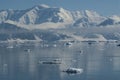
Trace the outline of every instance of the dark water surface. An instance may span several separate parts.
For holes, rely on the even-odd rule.
[[[120,80],[120,47],[116,46],[118,44],[116,43],[96,43],[92,44],[84,43],[74,43],[73,45],[69,46],[65,46],[62,44],[48,44],[50,45],[42,44],[27,44],[17,45],[13,45],[14,47],[12,48],[8,48],[9,44],[1,44],[0,47],[0,80]],[[82,74],[69,74],[62,72],[64,70],[71,67],[76,68],[81,68],[84,70]],[[38,62],[40,61],[51,61],[56,59],[60,59],[61,60],[61,64],[42,64]]]

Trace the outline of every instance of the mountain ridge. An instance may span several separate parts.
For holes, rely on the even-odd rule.
[[[32,28],[27,26],[38,26],[34,28],[34,27],[31,29],[43,29],[42,26],[43,27],[47,27],[45,28],[44,29],[54,28],[57,28],[69,26],[69,25],[75,27],[73,26],[81,27],[98,26],[104,26],[120,24],[120,17],[116,15],[115,15],[108,17],[102,16],[96,12],[94,11],[89,10],[81,11],[70,11],[62,8],[52,7],[49,6],[44,4],[41,4],[34,6],[30,8],[23,10],[1,10],[0,13],[0,23],[7,23],[15,25],[23,28],[28,28],[26,29]]]

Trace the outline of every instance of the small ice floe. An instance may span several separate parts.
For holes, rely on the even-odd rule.
[[[60,59],[55,59],[52,61],[63,61]]]
[[[4,65],[3,63],[3,67],[7,67],[9,65],[5,63]]]
[[[31,49],[26,49],[23,51],[27,52],[31,52]]]
[[[71,41],[67,42],[63,45],[66,46],[70,46],[74,43]]]
[[[7,46],[7,48],[11,49],[15,47],[12,46]]]
[[[56,43],[55,45],[54,43],[53,47],[57,47]]]
[[[49,45],[48,44],[44,44],[43,47],[49,47]]]
[[[77,60],[73,59],[74,60],[70,60],[73,62],[77,62]]]
[[[39,61],[40,64],[61,64],[61,61],[55,60],[51,61]]]
[[[65,70],[62,71],[65,72],[69,74],[79,74],[83,73],[83,69],[79,68],[69,68]]]
[[[113,61],[112,57],[111,59],[110,57],[109,61]]]

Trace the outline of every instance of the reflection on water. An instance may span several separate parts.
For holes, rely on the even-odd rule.
[[[117,47],[115,43],[110,44],[102,43],[95,43],[90,45],[86,43],[74,43],[73,45],[69,47],[67,46],[63,46],[63,44],[52,44],[45,46],[47,45],[40,44],[38,45],[37,43],[37,46],[32,44],[28,45],[29,44],[16,45],[12,45],[15,47],[11,48],[6,48],[9,46],[6,44],[0,44],[2,45],[0,48],[0,80],[120,80],[120,47]],[[85,71],[81,74],[76,74],[72,75],[62,72],[64,70],[71,67],[76,68],[81,68]],[[59,59],[61,60],[61,64],[40,64],[39,61],[52,61],[57,59]]]

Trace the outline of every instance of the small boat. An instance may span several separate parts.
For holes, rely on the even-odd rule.
[[[69,68],[63,71],[64,72],[65,72],[69,74],[81,74],[83,71],[83,69],[79,68]]]

